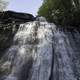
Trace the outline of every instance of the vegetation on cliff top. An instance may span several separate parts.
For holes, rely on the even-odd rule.
[[[0,11],[3,11],[6,7],[8,3],[8,1],[6,0],[0,0]]]
[[[80,25],[80,0],[43,0],[43,4],[42,5],[39,9],[38,14],[39,16],[43,16],[50,22],[55,22],[56,24],[63,25],[78,26]]]

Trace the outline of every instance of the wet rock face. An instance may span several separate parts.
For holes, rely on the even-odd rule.
[[[13,44],[8,48],[0,61],[0,77],[1,78],[0,80],[80,80],[80,31],[79,33],[76,29],[74,32],[72,31],[69,32],[69,31],[62,30],[52,23],[53,24],[46,22],[46,20],[41,17],[39,18],[37,18],[36,21],[24,23],[25,24],[20,24],[19,27],[18,31],[16,31],[16,33],[13,38]],[[1,75],[1,73],[2,73],[4,74]]]
[[[34,21],[35,19],[35,17],[31,14],[18,12],[10,11],[3,11],[5,12],[0,12],[0,57],[1,57],[6,49],[9,48],[12,43],[13,39],[12,41],[14,35],[18,29],[20,24],[31,21]]]
[[[34,21],[35,19],[35,18],[32,14],[26,13],[17,12],[11,11],[3,11],[5,12],[0,12],[0,22],[3,23],[7,24],[8,23],[12,23],[13,21],[17,23],[19,22],[22,23],[20,22],[25,22]]]

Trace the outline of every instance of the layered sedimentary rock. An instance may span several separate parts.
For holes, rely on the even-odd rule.
[[[5,24],[14,22],[17,23],[23,23],[21,22],[25,23],[24,22],[34,21],[35,17],[31,14],[27,13],[24,13],[12,11],[2,11],[4,12],[0,12],[0,22]]]
[[[1,80],[79,80],[80,78],[80,59],[80,35],[79,31],[75,30],[74,31],[62,30],[56,26],[52,23],[53,24],[48,23],[44,18],[37,18],[37,20],[35,21],[22,24],[20,24],[19,28],[13,39],[13,43],[10,48],[9,47],[5,54],[0,61],[0,69],[3,73],[1,76]]]
[[[13,37],[17,31],[19,27],[20,24],[32,21],[36,20],[35,19],[35,18],[32,14],[26,13],[17,12],[13,11],[2,11],[4,12],[0,12],[0,58],[2,56],[6,49],[10,47],[13,41]]]

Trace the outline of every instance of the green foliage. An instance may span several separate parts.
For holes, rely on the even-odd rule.
[[[80,25],[80,0],[44,0],[42,5],[39,9],[38,14],[39,16],[43,16],[50,22],[54,22],[58,24],[65,25],[69,25],[76,26]]]
[[[0,0],[0,11],[3,11],[6,7],[8,2],[6,1],[8,0]]]

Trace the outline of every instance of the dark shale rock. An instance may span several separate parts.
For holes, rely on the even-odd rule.
[[[32,14],[19,12],[12,11],[8,10],[10,11],[6,11],[0,12],[0,59],[1,57],[6,50],[8,48],[9,48],[13,41],[14,34],[16,33],[18,29],[20,24],[31,21],[34,21],[35,19],[35,18]],[[14,30],[14,31],[13,32],[13,30]]]
[[[24,22],[34,21],[35,19],[35,18],[32,14],[26,13],[17,12],[13,11],[3,11],[5,12],[0,12],[0,22],[4,24],[11,23],[14,21],[16,23],[23,23],[21,22],[25,23]]]

